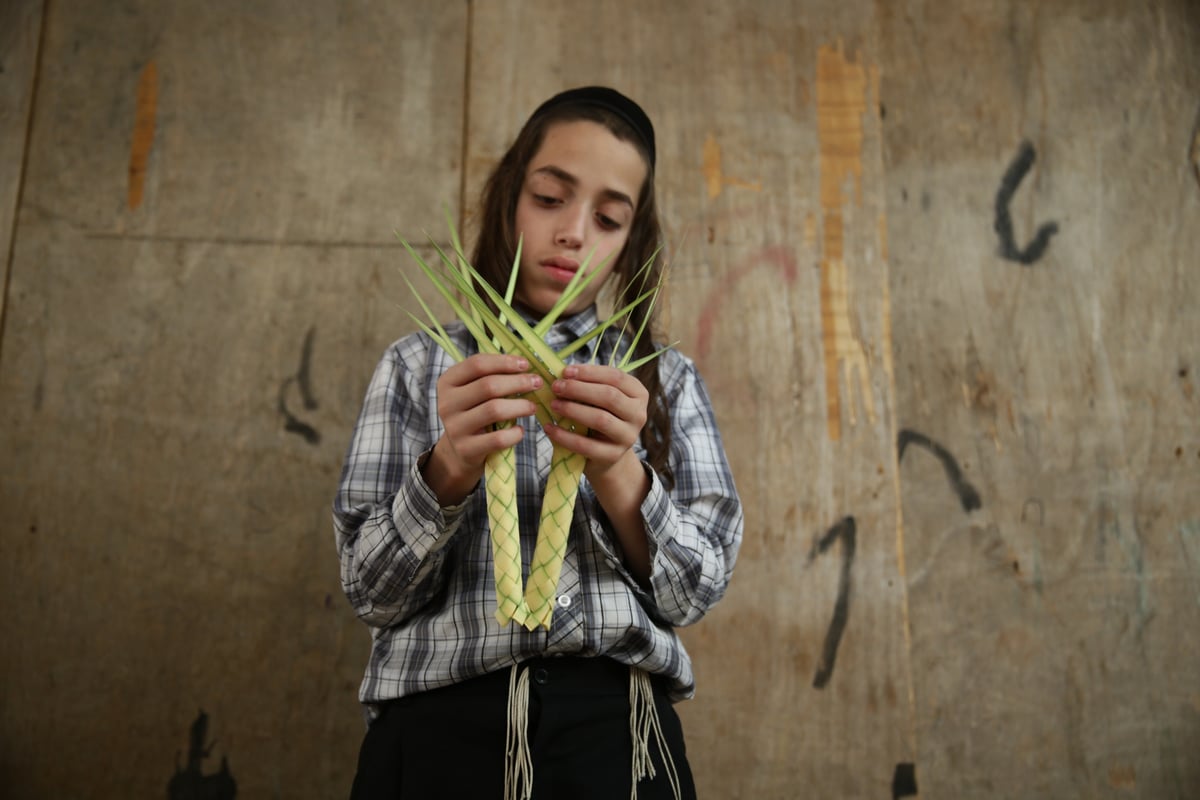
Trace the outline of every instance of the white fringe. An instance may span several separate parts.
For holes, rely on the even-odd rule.
[[[532,790],[533,766],[528,737],[529,679],[528,670],[514,664],[510,672],[510,681],[508,697],[508,715],[506,732],[505,781],[504,800],[529,800]]]
[[[655,704],[650,676],[644,671],[631,666],[630,671],[630,732],[633,745],[632,776],[630,800],[637,800],[637,784],[643,777],[655,778],[656,772],[651,758],[649,741],[651,732],[655,735],[660,757],[666,769],[668,778],[676,800],[681,800],[681,789],[677,771],[670,753],[665,746],[660,722]]]
[[[675,798],[681,800],[682,794],[678,774],[671,755],[665,744],[660,721],[654,701],[652,684],[649,673],[630,666],[630,733],[632,742],[631,787],[630,800],[637,800],[638,782],[644,778],[652,779],[657,776],[650,752],[650,738],[653,734]],[[510,671],[506,734],[504,800],[530,800],[533,783],[533,763],[528,737],[529,674],[527,669],[515,664]]]

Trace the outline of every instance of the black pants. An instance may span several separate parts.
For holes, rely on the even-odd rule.
[[[361,747],[351,800],[500,799],[503,795],[505,772],[505,740],[510,670],[505,669],[470,681],[391,701],[369,728]],[[607,658],[545,658],[527,662],[530,678],[528,731],[533,763],[533,800],[624,800],[630,796],[633,745],[629,730],[629,668]],[[684,800],[695,800],[695,789],[687,760],[680,721],[658,680],[654,680],[654,700],[665,740],[678,775]],[[638,782],[638,800],[667,800],[674,797],[654,735],[649,743],[656,776]]]

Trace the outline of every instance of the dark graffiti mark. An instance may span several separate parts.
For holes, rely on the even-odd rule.
[[[854,517],[848,516],[838,522],[813,545],[807,560],[811,564],[816,557],[823,554],[836,542],[840,540],[842,559],[837,597],[830,625],[825,637],[820,660],[813,681],[814,688],[823,689],[831,679],[839,646],[848,621],[851,586],[851,572],[856,546],[856,523]]]
[[[315,331],[315,326],[311,326],[306,333],[302,347],[301,364],[296,376],[297,383],[300,390],[305,409],[314,410],[318,408],[318,404],[313,394],[311,384],[311,363]]]
[[[916,780],[915,764],[909,763],[898,763],[895,767],[892,783],[892,800],[897,800],[901,798],[918,796],[919,793]]]
[[[1193,128],[1189,157],[1194,175],[1199,185],[1200,183],[1200,110],[1198,110],[1195,124]]]
[[[292,414],[287,405],[287,391],[294,382],[298,387],[304,408],[308,410],[318,409],[318,404],[313,393],[311,383],[311,363],[315,330],[315,325],[307,331],[302,348],[300,367],[296,374],[287,378],[280,386],[278,402],[278,409],[285,419],[285,431],[301,435],[310,444],[315,445],[319,443],[321,438],[320,433],[310,425],[302,421]]]
[[[1057,223],[1049,222],[1039,227],[1033,240],[1023,249],[1016,245],[1009,205],[1021,181],[1031,168],[1036,158],[1036,153],[1032,144],[1023,140],[1015,158],[1006,170],[995,199],[995,219],[994,228],[1000,240],[998,253],[1002,258],[1028,266],[1033,264],[1041,258],[1048,246],[1051,238],[1059,229]]]
[[[188,757],[186,767],[181,769],[176,755],[175,773],[168,784],[168,800],[234,800],[236,796],[236,783],[229,770],[227,758],[222,755],[220,771],[209,775],[202,774],[202,763],[210,754],[215,743],[204,744],[207,737],[208,716],[202,709],[190,729]]]
[[[921,433],[906,429],[901,431],[898,437],[898,452],[897,461],[902,460],[905,450],[909,444],[917,445],[929,451],[940,461],[951,485],[959,499],[964,511],[969,512],[979,509],[982,505],[978,492],[965,478],[955,458],[941,445]]]
[[[315,445],[319,443],[321,438],[320,433],[310,425],[298,419],[288,410],[286,402],[287,389],[295,381],[295,377],[289,377],[281,386],[279,395],[278,410],[285,418],[285,431],[299,434],[310,444]]]

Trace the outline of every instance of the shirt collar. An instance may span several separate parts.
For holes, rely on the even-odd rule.
[[[596,306],[593,304],[570,316],[561,318],[551,327],[545,338],[547,344],[557,351],[591,331],[600,323]],[[590,358],[592,350],[597,343],[594,338],[576,353],[576,357]],[[533,317],[526,309],[521,309],[520,314],[530,326],[535,325],[540,319]]]

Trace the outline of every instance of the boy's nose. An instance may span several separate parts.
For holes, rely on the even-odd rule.
[[[555,238],[556,243],[563,247],[577,248],[582,245],[584,234],[584,213],[566,213],[561,216],[560,225]]]

